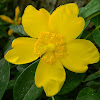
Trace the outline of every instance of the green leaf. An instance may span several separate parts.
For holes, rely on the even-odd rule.
[[[93,34],[93,38],[97,45],[100,47],[100,30],[98,30],[100,29],[96,30],[91,34]],[[100,24],[100,19],[99,21],[100,15],[97,16],[92,19],[92,21],[97,28]]]
[[[90,81],[99,77],[100,77],[100,71],[98,71],[88,76],[87,77],[85,80],[86,81]]]
[[[11,49],[12,49],[11,45],[13,40],[16,38],[14,36],[10,36],[9,40],[6,44],[3,49],[4,50],[4,54],[5,54]]]
[[[82,17],[85,18],[95,13],[100,10],[100,0],[91,0],[86,6],[80,9],[79,17],[80,16]]]
[[[76,100],[100,100],[100,99],[96,93],[95,94],[94,90],[88,87],[84,88],[79,92],[79,93]]]
[[[11,25],[10,28],[11,29],[16,33],[20,33],[24,35],[28,36],[25,32],[22,25]]]
[[[85,26],[83,30],[79,36],[78,35],[77,39],[80,39],[83,33],[83,32],[86,28],[90,22],[90,20],[86,20],[85,22]]]
[[[100,87],[97,92],[97,94],[99,97],[100,99]]]
[[[90,81],[86,83],[86,86],[91,87],[95,89],[98,89],[100,86],[100,79],[99,81],[95,80],[96,81]]]
[[[85,76],[85,73],[81,74],[78,74],[73,72],[67,71],[66,76],[66,80],[62,88],[58,94],[58,95],[62,95],[68,93],[74,89],[81,83]]]
[[[15,81],[16,80],[10,80],[8,84],[7,89],[12,89],[14,87]]]
[[[54,96],[54,99],[57,100],[74,100],[70,98],[69,98],[65,95],[61,96],[59,95]],[[46,99],[48,100],[52,100],[51,96],[50,98]]]
[[[35,86],[34,79],[35,72],[38,62],[39,61],[35,61],[35,62],[28,66],[29,67],[25,69],[20,75],[16,81],[14,88],[14,100],[36,100],[36,98],[38,98],[42,92],[44,90],[42,88],[38,88]]]
[[[0,59],[0,100],[1,100],[2,97],[7,87],[9,81],[10,73],[10,69],[7,61],[4,60],[6,59],[2,59],[1,61]]]
[[[21,64],[23,65],[19,65],[18,64],[17,69],[21,74],[29,64]]]
[[[55,96],[55,100],[74,100],[70,98],[69,98],[66,96]]]
[[[90,20],[87,20],[86,19],[85,24],[84,31],[85,29],[88,25],[90,22]]]
[[[100,47],[100,30],[98,30],[100,29],[96,30],[91,34],[93,34],[93,38],[97,45]]]
[[[6,27],[2,25],[1,27],[0,25],[0,38],[4,37],[8,37],[7,28],[9,27]]]
[[[4,37],[8,37],[8,32],[7,34],[6,30],[1,30],[0,28],[0,38]]]
[[[99,26],[100,25],[100,21],[99,18],[100,20],[100,15],[97,16],[93,18],[92,17],[92,22],[93,22],[95,26]]]
[[[0,19],[0,25],[8,25],[10,24]]]
[[[90,34],[90,32],[86,30],[85,30],[82,35],[81,38],[82,39],[86,38],[86,36]],[[92,42],[94,42],[92,35],[91,35],[86,39],[89,40]]]

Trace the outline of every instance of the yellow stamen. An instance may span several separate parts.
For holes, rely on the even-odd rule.
[[[65,55],[66,49],[64,43],[63,36],[61,34],[57,34],[49,32],[44,32],[42,33],[41,33],[40,37],[39,37],[34,46],[34,50],[35,54],[40,55],[38,56],[42,56],[43,54],[42,60],[43,58],[43,61],[50,64],[54,62],[55,60],[55,56],[59,58],[59,57],[63,57],[64,53]]]

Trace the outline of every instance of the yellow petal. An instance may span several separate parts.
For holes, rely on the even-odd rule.
[[[14,23],[12,19],[7,16],[3,15],[0,15],[0,18],[6,22],[13,24]]]
[[[15,21],[17,21],[18,17],[18,16],[20,12],[19,6],[18,5],[15,9]]]
[[[43,87],[45,92],[48,97],[49,95],[49,97],[54,95],[58,93],[63,85],[66,77],[65,71],[63,67],[60,62],[56,60],[54,63],[50,64],[46,63],[42,60],[41,59],[37,67],[35,75],[35,83],[37,87],[41,87],[42,86]]]
[[[48,22],[50,14],[44,9],[36,10],[33,6],[29,5],[30,6],[27,6],[22,17],[22,24],[26,33],[30,36],[33,37],[38,38],[40,34],[40,32],[44,32],[49,30],[48,27]]]
[[[86,65],[95,63],[99,61],[99,53],[97,49],[93,43],[87,40],[81,39],[78,39],[74,40],[71,42],[67,44],[67,54],[61,59],[60,59],[62,63],[65,67],[71,71],[78,73],[83,73],[87,71],[88,67],[88,66]]]
[[[78,36],[82,31],[85,25],[85,22],[83,18],[82,17],[78,17],[78,14],[79,10],[77,5],[73,3],[69,3],[71,4],[68,4],[58,7],[52,14],[49,19],[49,26],[52,32],[53,31],[55,33],[59,33],[63,35],[66,41],[67,42],[68,42],[78,37]]]
[[[13,30],[9,29],[8,31],[8,35],[11,36],[13,32]]]
[[[15,64],[22,64],[29,63],[37,59],[38,57],[38,56],[34,54],[34,46],[36,39],[24,37],[22,37],[15,39],[12,43],[12,48],[14,49],[9,50],[6,54],[5,56],[4,56],[7,61],[12,63]]]

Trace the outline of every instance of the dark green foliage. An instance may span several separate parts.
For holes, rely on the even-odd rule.
[[[16,65],[9,63],[3,58],[5,53],[12,48],[11,45],[12,41],[16,38],[19,37],[28,37],[28,36],[25,32],[22,25],[12,25],[5,22],[0,19],[0,66],[0,100],[51,100],[51,98],[46,97],[45,92],[44,94],[43,88],[37,88],[35,85],[34,79],[35,71],[37,67],[39,60],[36,61],[28,64],[18,65]],[[66,70],[66,80],[62,88],[58,94],[54,96],[55,98],[55,100],[100,100],[100,62],[99,62],[96,64],[89,65],[89,68],[87,72],[82,74],[79,74]],[[95,44],[99,52],[100,50],[100,4],[100,0],[91,0],[87,5],[81,8],[80,7],[79,16],[80,16],[84,18],[86,23],[83,32],[79,35],[78,39],[85,39],[89,40]],[[21,1],[17,0],[0,0],[0,15],[5,15],[10,16],[13,20],[14,16],[14,7],[15,9],[16,5],[20,5],[21,13],[22,11],[21,16],[23,13],[23,11],[27,4],[31,4],[36,6],[34,7],[40,8],[39,0],[25,0]],[[12,36],[8,36],[8,30],[11,29],[14,31],[14,32]],[[78,0],[73,0],[71,1],[65,0],[68,2],[75,2]],[[53,9],[55,9],[54,7],[55,7],[59,4],[54,4],[56,5],[53,5]],[[41,0],[42,3],[49,0]],[[61,1],[59,2],[64,2],[64,0],[59,0]],[[45,8],[45,4],[43,7]],[[92,25],[90,24],[91,22],[92,24]],[[85,1],[87,0],[82,0]]]

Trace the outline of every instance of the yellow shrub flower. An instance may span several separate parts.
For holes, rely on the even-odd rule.
[[[52,96],[58,93],[62,87],[64,83],[66,78],[66,74],[64,69],[63,66],[71,71],[78,73],[82,73],[86,72],[88,68],[87,64],[92,64],[98,62],[99,58],[99,53],[97,49],[93,43],[88,40],[82,39],[76,39],[78,36],[82,31],[85,25],[85,21],[82,17],[78,17],[79,10],[77,5],[73,3],[63,5],[57,8],[51,15],[44,9],[37,10],[32,6],[31,5],[27,6],[25,10],[22,18],[22,22],[24,29],[28,35],[29,35],[33,38],[25,37],[20,37],[16,39],[12,42],[12,49],[7,52],[5,56],[5,59],[10,62],[14,64],[23,64],[31,62],[35,60],[40,57],[40,61],[37,67],[35,74],[35,83],[38,88],[43,87],[45,92],[47,96]]]
[[[18,16],[20,12],[19,6],[18,5],[15,9],[15,17],[13,21],[10,17],[4,15],[0,15],[0,18],[6,22],[11,23],[9,24],[17,25],[21,24],[21,17],[18,17]],[[9,29],[8,31],[8,35],[11,36],[13,32],[13,30]]]

